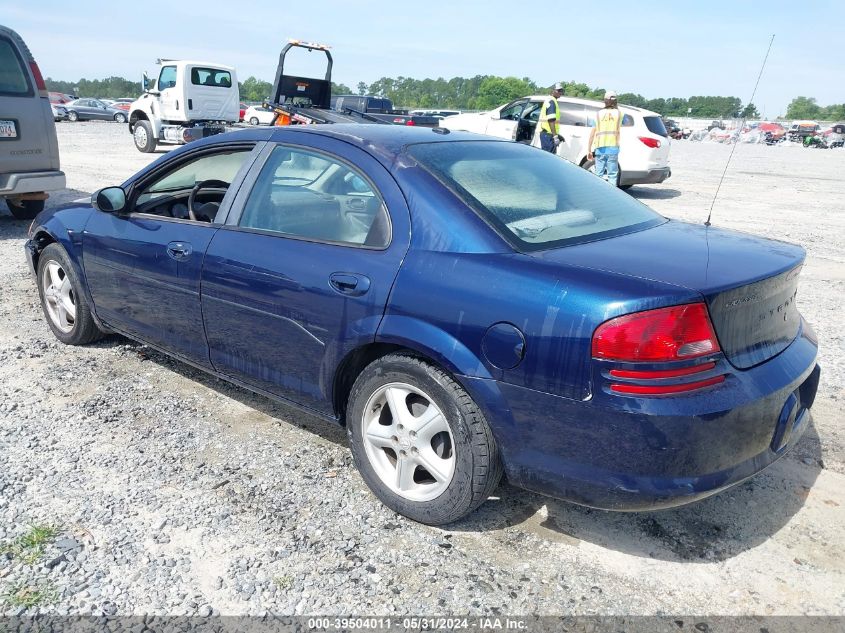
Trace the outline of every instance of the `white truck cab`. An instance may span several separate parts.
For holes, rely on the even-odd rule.
[[[196,61],[159,59],[161,68],[157,79],[153,80],[144,77],[144,94],[131,105],[129,115],[129,128],[137,148],[142,152],[152,152],[158,143],[181,144],[225,131],[225,124],[235,124],[239,118],[239,94],[236,70],[232,67],[214,63]]]

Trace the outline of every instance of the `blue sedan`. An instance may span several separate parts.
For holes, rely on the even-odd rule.
[[[32,225],[26,248],[49,327],[63,343],[84,344],[115,331],[248,389],[346,425],[354,461],[365,483],[390,509],[427,524],[457,521],[485,501],[505,474],[513,485],[594,507],[631,511],[676,506],[716,493],[759,472],[792,448],[807,427],[819,377],[816,336],[795,308],[804,251],[800,247],[730,231],[668,220],[593,175],[548,153],[523,145],[464,133],[402,127],[329,125],[245,130],[194,142],[165,155],[120,186],[98,190],[91,202],[43,212]]]

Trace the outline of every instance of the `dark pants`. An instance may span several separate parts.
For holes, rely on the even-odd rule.
[[[551,153],[555,153],[556,147],[553,140],[555,136],[543,130],[541,130],[540,134],[540,138],[541,148],[546,151]]]

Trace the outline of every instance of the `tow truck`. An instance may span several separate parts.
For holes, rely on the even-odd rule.
[[[413,116],[401,111],[386,113],[372,113],[345,107],[340,110],[332,109],[331,78],[333,59],[328,45],[292,39],[284,46],[280,54],[271,96],[263,105],[276,113],[272,124],[277,126],[342,123],[359,123],[416,125],[436,127],[439,120],[435,117]],[[303,48],[310,52],[317,51],[323,52],[328,60],[324,79],[288,75],[284,73],[285,59],[289,51],[294,48]]]

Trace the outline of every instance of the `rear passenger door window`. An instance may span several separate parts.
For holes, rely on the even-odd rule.
[[[244,206],[239,223],[242,228],[272,232],[298,239],[380,249],[386,248],[390,241],[390,221],[382,197],[366,176],[355,168],[335,157],[311,150],[280,145],[273,150],[261,170]]]
[[[34,94],[21,58],[18,54],[16,48],[9,39],[0,37],[0,95],[11,96],[30,96]]]

